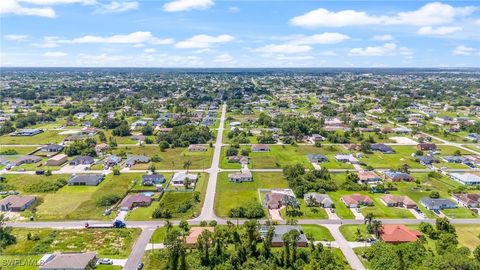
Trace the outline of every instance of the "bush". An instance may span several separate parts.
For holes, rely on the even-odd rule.
[[[121,197],[117,195],[113,194],[109,194],[101,197],[97,200],[96,205],[100,207],[103,206],[109,206],[113,205],[119,201],[120,201]]]
[[[65,179],[58,179],[54,181],[46,181],[33,184],[29,185],[30,186],[25,187],[25,191],[29,192],[30,193],[42,193],[53,192],[57,191],[68,183]]]
[[[229,217],[236,218],[260,218],[264,217],[265,214],[262,205],[254,201],[250,202],[249,202],[243,206],[237,207],[230,209],[229,213]]]

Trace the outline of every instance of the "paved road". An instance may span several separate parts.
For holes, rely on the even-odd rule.
[[[338,245],[345,257],[349,264],[353,270],[364,270],[365,268],[360,260],[355,253],[351,247],[348,242],[341,233],[339,229],[340,225],[336,224],[327,224],[329,225],[324,225],[330,232],[335,240],[336,244]]]
[[[133,270],[137,269],[137,266],[141,261],[144,255],[145,251],[145,249],[151,238],[156,228],[157,227],[149,227],[151,228],[147,228],[143,229],[133,248],[123,269],[128,270]]]
[[[226,116],[226,103],[222,107],[222,112],[220,120],[220,124],[218,129],[216,141],[214,147],[214,152],[211,166],[209,170],[209,179],[202,210],[199,216],[193,220],[197,221],[208,220],[213,220],[217,219],[214,210],[214,203],[216,187],[218,177],[220,160],[222,145],[224,127]]]

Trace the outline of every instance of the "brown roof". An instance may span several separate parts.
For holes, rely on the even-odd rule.
[[[40,266],[40,269],[83,269],[87,267],[91,261],[96,258],[96,253],[92,252],[86,253],[66,253],[54,254],[53,259],[49,260],[42,265],[44,266]]]
[[[380,179],[380,175],[379,177],[375,172],[371,171],[359,171],[357,174],[359,178],[359,180],[364,181],[366,181],[370,179]]]
[[[9,208],[15,208],[22,207],[27,204],[33,200],[35,200],[35,196],[27,196],[11,195],[1,200],[0,201],[0,205],[4,205],[9,204]]]
[[[356,204],[364,202],[365,203],[371,203],[373,202],[371,198],[370,197],[366,195],[356,194],[351,194],[353,195],[348,195],[342,196],[342,199],[348,204],[356,203],[354,204]]]
[[[381,237],[383,241],[390,243],[396,243],[413,242],[417,240],[421,235],[420,231],[415,230],[411,230],[406,227],[407,226],[401,225],[383,225],[383,229]]]
[[[215,231],[213,227],[191,227],[190,229],[190,233],[186,238],[186,244],[189,245],[195,245],[197,242],[198,238],[203,232],[203,231],[207,230],[211,232]]]

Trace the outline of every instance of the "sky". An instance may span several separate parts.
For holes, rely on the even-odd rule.
[[[0,66],[65,67],[480,67],[480,0],[439,2],[412,0],[369,0],[241,0],[14,0],[0,0]]]

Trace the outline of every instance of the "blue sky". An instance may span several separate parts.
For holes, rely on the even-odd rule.
[[[429,1],[377,1],[310,0],[306,1],[270,0],[259,1],[251,0],[236,1],[230,0],[172,0],[168,1],[102,0],[0,0],[0,66],[11,66],[166,67],[463,67],[480,67],[480,4],[476,1],[433,2]]]

